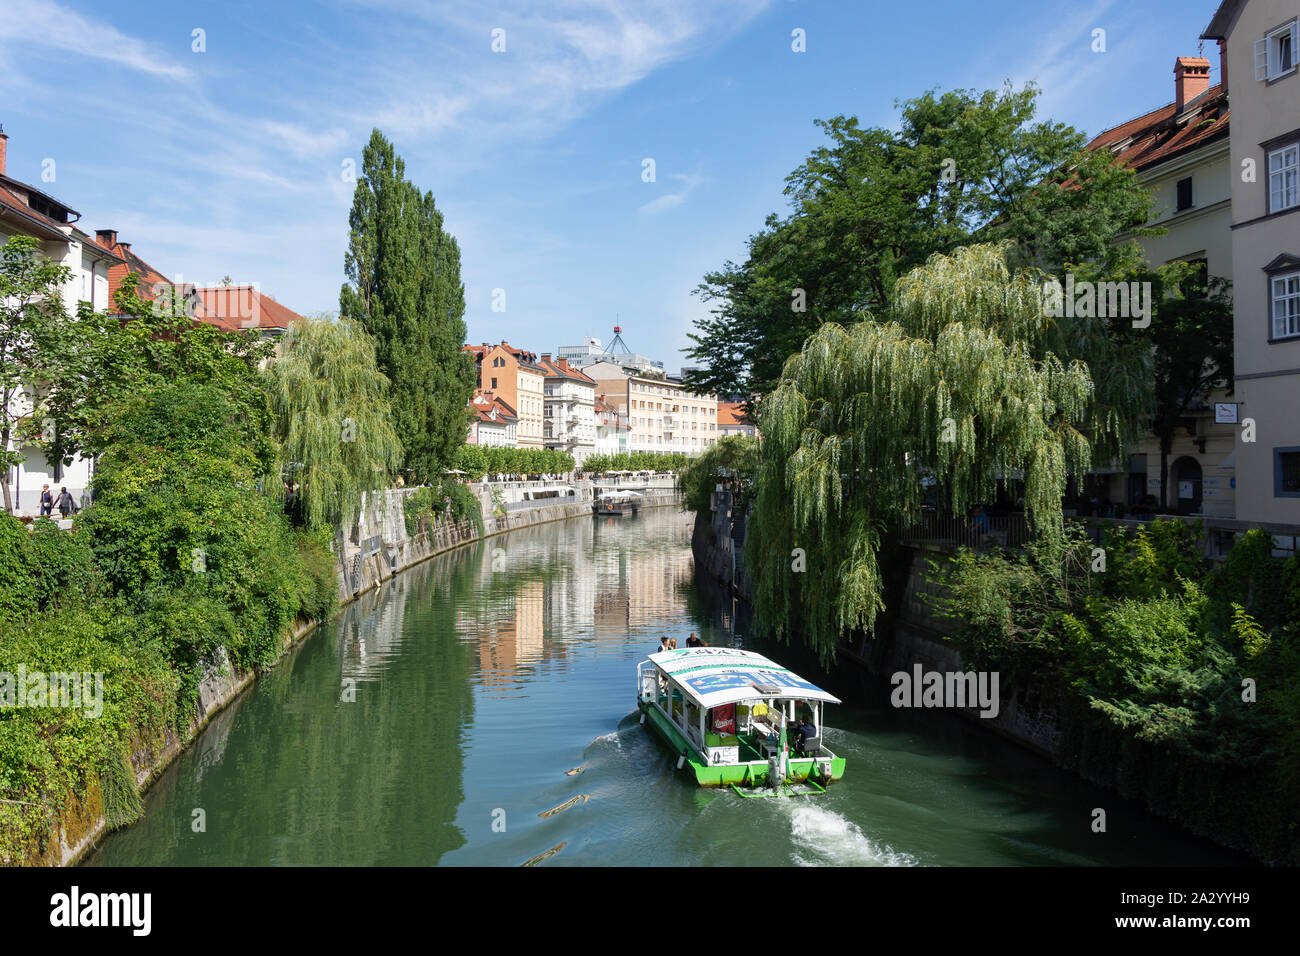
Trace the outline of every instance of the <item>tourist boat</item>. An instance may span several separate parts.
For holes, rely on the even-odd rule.
[[[739,649],[702,647],[672,650],[654,654],[637,666],[638,706],[642,725],[648,725],[678,756],[677,769],[685,768],[702,787],[729,787],[746,796],[740,788],[767,787],[779,793],[822,792],[829,783],[842,777],[846,763],[822,744],[823,704],[840,704],[839,699],[758,653]],[[796,721],[810,721],[816,733],[801,746]]]
[[[625,491],[612,491],[600,496],[593,501],[593,513],[600,516],[607,515],[636,514],[641,506],[641,496],[635,492]]]

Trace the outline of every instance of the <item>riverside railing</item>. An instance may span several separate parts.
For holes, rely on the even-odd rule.
[[[987,515],[987,528],[980,519],[951,513],[927,511],[917,521],[902,528],[899,537],[902,544],[921,545],[954,550],[961,547],[984,549],[992,547],[1021,548],[1032,538],[1024,514]]]

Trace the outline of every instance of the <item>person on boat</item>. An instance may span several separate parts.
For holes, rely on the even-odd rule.
[[[677,650],[677,642],[676,638],[670,638],[668,642],[668,650]]]
[[[810,718],[805,717],[798,726],[795,747],[796,754],[800,756],[808,756],[807,750],[808,742],[817,737],[817,730]]]
[[[656,652],[657,653],[661,653],[669,649],[668,637],[664,636],[661,636],[660,645]]]
[[[688,638],[686,644],[687,647],[700,647],[704,646],[704,641],[703,643],[693,631]]]

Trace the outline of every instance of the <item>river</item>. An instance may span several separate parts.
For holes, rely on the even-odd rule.
[[[693,630],[714,646],[738,641],[780,659],[783,652],[733,635],[732,622],[693,578],[689,516],[669,506],[628,518],[581,518],[512,532],[433,558],[345,609],[224,711],[149,790],[142,821],[105,839],[87,865],[518,865],[563,844],[539,865],[1231,865],[1247,862],[1066,773],[1000,738],[942,712],[893,710],[884,684],[861,683],[844,705],[829,708],[826,745],[847,758],[847,775],[824,796],[757,800],[691,786],[670,755],[635,719],[635,667],[667,633],[683,644]],[[1092,810],[1107,809],[1107,832],[1092,832]],[[539,816],[576,798],[566,810]]]

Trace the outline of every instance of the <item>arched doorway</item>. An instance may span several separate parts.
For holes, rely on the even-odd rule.
[[[1171,472],[1178,513],[1183,515],[1200,513],[1202,506],[1202,470],[1198,461],[1190,457],[1181,457],[1174,462]]]

